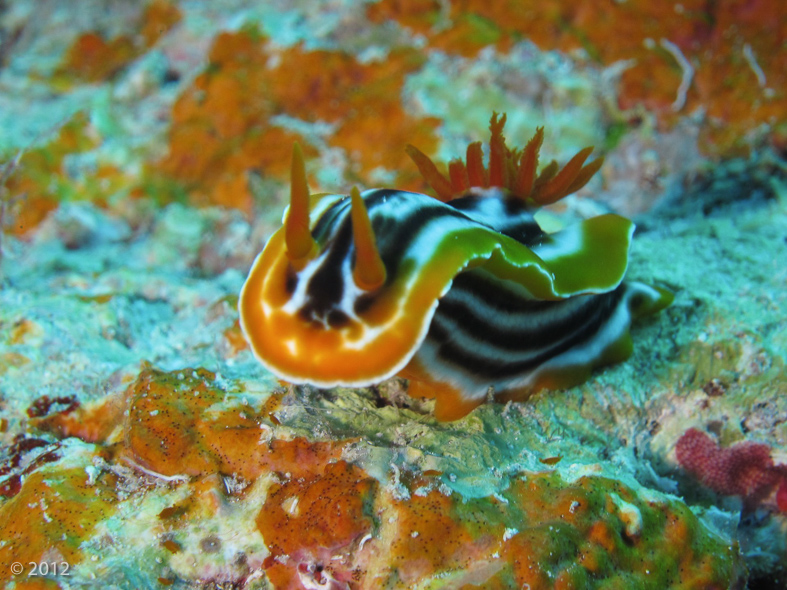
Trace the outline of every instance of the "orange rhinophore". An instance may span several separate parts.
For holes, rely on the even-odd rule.
[[[356,251],[355,262],[353,270],[353,278],[357,286],[363,290],[370,291],[378,288],[386,281],[386,270],[379,253],[368,212],[357,188],[353,187],[351,194],[351,214],[354,243]]]
[[[301,264],[314,254],[315,243],[311,235],[309,227],[309,190],[306,178],[304,161],[302,151],[299,144],[295,142],[293,146],[292,156],[290,205],[285,222],[285,237],[288,257],[297,265]]]

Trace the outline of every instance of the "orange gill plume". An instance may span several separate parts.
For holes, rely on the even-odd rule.
[[[450,161],[448,179],[443,175],[429,157],[412,145],[406,146],[406,152],[413,160],[424,178],[437,194],[437,198],[444,202],[463,196],[472,188],[501,187],[534,207],[553,203],[583,187],[603,164],[603,156],[584,165],[594,147],[585,148],[575,155],[561,170],[556,162],[552,161],[537,175],[539,151],[544,137],[543,128],[539,128],[523,150],[511,149],[506,146],[503,131],[507,116],[493,113],[490,123],[491,136],[490,141],[489,169],[484,168],[481,142],[475,142],[468,145],[465,162],[460,159]]]

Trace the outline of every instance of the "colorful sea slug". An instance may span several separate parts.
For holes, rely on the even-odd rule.
[[[561,169],[554,160],[537,174],[538,154],[544,136],[541,127],[523,150],[507,148],[502,132],[507,117],[492,115],[489,168],[484,167],[480,141],[468,145],[466,161],[451,161],[446,179],[429,158],[411,145],[405,148],[438,197],[392,189],[352,190],[350,195],[309,194],[300,147],[294,146],[291,175],[291,201],[282,228],[273,235],[254,263],[239,298],[241,327],[256,357],[283,380],[326,387],[372,385],[397,374],[409,379],[409,395],[436,399],[435,416],[443,421],[460,418],[485,401],[491,390],[497,400],[522,400],[542,388],[564,388],[584,381],[595,367],[625,360],[632,350],[629,326],[632,318],[663,309],[673,300],[669,291],[633,282],[623,283],[634,223],[615,214],[601,215],[554,234],[544,232],[533,217],[536,210],[582,188],[602,164],[601,158],[584,165],[593,148],[582,150]]]

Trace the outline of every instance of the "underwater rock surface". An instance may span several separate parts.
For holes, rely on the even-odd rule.
[[[372,389],[323,391],[279,386],[251,357],[238,332],[235,299],[244,276],[236,270],[203,277],[183,265],[212,236],[192,229],[216,224],[225,212],[168,206],[145,233],[124,244],[98,238],[69,251],[59,236],[73,217],[62,207],[32,244],[19,244],[2,293],[3,460],[0,547],[3,562],[63,561],[71,565],[69,583],[99,578],[123,585],[231,581],[244,587],[309,587],[333,578],[340,587],[413,587],[419,584],[554,587],[570,582],[581,587],[615,579],[629,587],[732,587],[749,569],[770,572],[785,559],[784,511],[774,485],[751,506],[715,493],[678,465],[674,448],[691,427],[710,433],[725,447],[743,439],[768,443],[775,463],[784,451],[784,286],[787,257],[778,238],[787,230],[784,204],[775,201],[737,216],[699,220],[675,232],[666,227],[637,236],[633,252],[636,278],[657,278],[677,290],[676,303],[660,318],[635,328],[635,352],[630,362],[601,371],[580,388],[539,394],[525,404],[486,404],[458,423],[439,423],[429,414],[429,404],[403,397],[403,382],[394,380]],[[86,205],[79,214],[101,226],[122,222]],[[169,256],[174,240],[184,254]]]
[[[287,12],[265,2],[151,2],[132,7],[91,0],[75,16],[55,2],[41,13],[22,1],[0,12],[0,128],[2,235],[0,307],[0,587],[6,588],[608,588],[784,588],[787,572],[787,171],[783,158],[784,48],[750,32],[781,13],[767,2],[746,13],[719,7],[718,28],[734,23],[739,59],[718,46],[723,29],[703,29],[694,46],[686,40],[704,9],[687,2],[681,14],[652,12],[654,34],[680,45],[698,74],[677,109],[682,73],[676,51],[667,44],[650,47],[639,38],[600,48],[588,3],[549,2],[571,26],[556,31],[549,9],[520,19],[475,3],[301,2]],[[525,403],[485,404],[457,422],[437,422],[430,402],[409,398],[405,380],[393,379],[371,388],[322,390],[280,383],[253,359],[238,325],[237,298],[248,268],[281,216],[292,140],[304,144],[315,188],[346,192],[352,184],[425,190],[401,148],[414,142],[440,160],[479,136],[493,110],[508,111],[509,137],[528,137],[544,123],[559,162],[592,142],[608,159],[597,179],[542,220],[555,228],[611,209],[636,217],[628,278],[663,285],[677,294],[671,308],[633,327],[634,353],[627,362],[599,371],[579,388],[539,393]],[[629,1],[606,12],[605,27],[640,21],[648,3]],[[709,61],[734,78],[752,82],[736,93],[720,87]],[[643,78],[646,67],[656,68],[656,89]],[[741,156],[743,135],[753,149]]]

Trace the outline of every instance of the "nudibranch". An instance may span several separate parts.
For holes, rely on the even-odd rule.
[[[601,158],[585,164],[593,148],[582,150],[561,169],[554,160],[537,173],[539,150],[544,137],[542,127],[522,150],[507,148],[503,134],[505,116],[492,115],[488,167],[484,166],[481,142],[468,145],[466,159],[452,161],[446,178],[429,158],[412,145],[405,148],[438,197],[392,189],[352,190],[350,195],[309,194],[301,148],[293,146],[290,201],[281,229],[274,233],[254,263],[239,298],[241,327],[257,359],[281,379],[323,387],[372,385],[398,374],[409,379],[409,395],[436,399],[435,414],[440,421],[461,418],[492,395],[498,400],[522,400],[542,388],[564,388],[584,381],[595,367],[624,360],[632,351],[629,327],[633,318],[662,309],[673,300],[669,291],[634,282],[623,282],[634,225],[617,214],[600,215],[553,234],[543,231],[533,216],[538,209],[582,188],[603,163]]]

